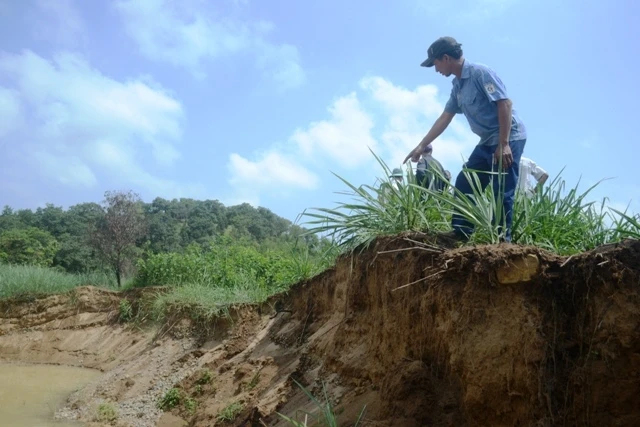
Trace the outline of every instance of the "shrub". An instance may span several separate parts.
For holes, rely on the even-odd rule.
[[[98,406],[97,411],[96,418],[95,416],[96,421],[101,422],[106,422],[110,423],[115,421],[118,417],[118,412],[116,408],[113,404],[109,403],[103,403]]]

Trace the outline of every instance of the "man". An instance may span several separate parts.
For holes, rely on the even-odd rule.
[[[506,225],[505,230],[500,229],[505,241],[511,241],[512,208],[518,177],[518,166],[526,141],[526,131],[524,125],[512,107],[512,101],[508,98],[505,86],[493,70],[486,66],[465,60],[460,44],[453,37],[441,37],[428,48],[428,58],[420,65],[427,67],[435,66],[435,71],[446,77],[454,75],[453,86],[450,97],[443,112],[423,139],[405,159],[416,162],[426,146],[432,143],[448,126],[455,115],[461,113],[465,115],[472,131],[480,137],[480,141],[471,154],[465,167],[470,170],[479,171],[478,176],[483,190],[492,181],[496,198],[502,198],[503,219]],[[453,236],[460,240],[467,240],[474,230],[474,225],[455,213],[452,218]],[[471,184],[466,178],[463,170],[457,177],[454,187],[464,194],[473,194]]]
[[[390,201],[394,189],[397,191],[404,182],[402,168],[394,168],[389,176],[389,182],[383,182],[381,186],[378,195],[378,200],[384,204]]]
[[[391,184],[395,189],[399,189],[400,185],[403,184],[403,173],[401,169],[402,168],[394,168],[390,176],[389,176]]]
[[[425,147],[420,159],[417,164],[416,169],[416,179],[419,185],[429,189],[442,192],[447,186],[449,177],[447,178],[447,182],[445,182],[445,178],[448,171],[445,171],[440,162],[433,157],[433,152],[432,145],[430,144]]]
[[[532,197],[538,189],[542,187],[547,180],[549,176],[547,172],[532,160],[523,156],[520,160],[519,169],[518,192],[520,192],[528,197]],[[535,187],[531,182],[530,177],[534,178],[536,182]]]

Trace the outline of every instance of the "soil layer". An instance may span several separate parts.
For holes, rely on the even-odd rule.
[[[0,302],[0,360],[4,362],[51,363],[100,369],[104,373],[99,379],[72,395],[57,417],[79,419],[97,426],[106,424],[96,421],[99,405],[112,405],[119,414],[114,426],[287,426],[277,412],[302,421],[307,413],[310,426],[320,410],[301,387],[324,403],[329,402],[342,425],[353,425],[364,407],[363,426],[449,426],[640,425],[640,241],[630,240],[571,257],[559,257],[537,248],[503,245],[443,249],[425,235],[409,235],[377,240],[373,245],[340,258],[335,267],[271,299],[266,305],[233,307],[228,316],[205,323],[178,312],[162,328],[119,322],[119,301],[127,298],[134,306],[160,288],[117,293],[84,286],[71,294]],[[176,398],[165,412],[157,406],[172,388]]]

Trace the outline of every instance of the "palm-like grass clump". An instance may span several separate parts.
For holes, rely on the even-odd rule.
[[[348,197],[348,201],[340,203],[334,208],[313,208],[301,214],[308,219],[304,224],[310,232],[329,237],[344,251],[367,245],[377,237],[417,231],[431,233],[451,231],[451,216],[455,213],[462,216],[474,226],[475,230],[468,244],[491,244],[501,242],[504,214],[499,208],[501,197],[494,195],[492,186],[488,185],[484,191],[480,189],[477,171],[464,170],[463,175],[472,183],[473,194],[464,195],[452,186],[441,192],[417,185],[412,169],[407,167],[407,182],[396,187],[387,179],[382,179],[380,185],[355,185],[336,175],[349,189],[338,193]],[[559,174],[553,181],[532,196],[517,194],[514,206],[512,230],[512,243],[538,246],[562,255],[568,255],[592,249],[598,246],[619,241],[625,238],[640,238],[640,217],[613,209],[608,207],[606,198],[597,203],[588,197],[601,181],[580,193],[577,185],[567,191],[565,182]],[[385,175],[389,176],[390,169],[379,157],[374,154]]]

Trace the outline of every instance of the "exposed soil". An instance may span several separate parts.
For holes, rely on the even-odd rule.
[[[0,362],[52,363],[95,368],[105,372],[100,379],[72,395],[57,416],[82,419],[93,426],[98,404],[109,402],[120,410],[116,426],[286,426],[276,411],[302,421],[305,412],[317,414],[319,409],[297,385],[296,381],[324,402],[325,391],[342,425],[352,425],[365,405],[364,426],[453,426],[640,425],[640,242],[631,240],[572,257],[559,257],[537,248],[506,245],[472,247],[444,250],[420,234],[379,240],[369,248],[341,258],[333,268],[262,305],[232,308],[230,316],[205,325],[178,313],[161,329],[118,322],[118,304],[123,297],[135,303],[160,289],[118,293],[85,286],[74,293],[25,301],[12,300],[0,302]],[[157,403],[171,387],[179,388],[181,401],[167,413],[157,408]]]

